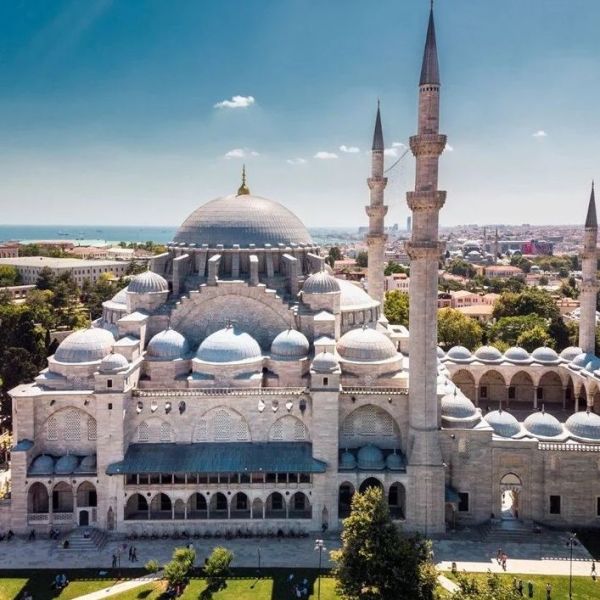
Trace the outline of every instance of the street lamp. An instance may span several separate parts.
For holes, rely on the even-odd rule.
[[[568,541],[568,544],[570,548],[570,563],[569,586],[569,600],[572,600],[572,572],[573,550],[573,546],[576,542],[576,533],[570,533]]]
[[[320,579],[322,564],[322,552],[326,550],[324,543],[322,539],[317,539],[315,542],[315,546],[314,550],[319,552],[319,556],[318,579],[318,590],[317,599],[320,600],[321,596],[321,584]]]

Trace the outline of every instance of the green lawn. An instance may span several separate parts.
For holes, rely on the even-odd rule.
[[[557,600],[568,599],[569,577],[565,576],[522,575],[516,574],[508,573],[498,575],[512,584],[513,578],[522,579],[524,584],[524,596],[527,597],[527,589],[526,585],[529,580],[534,584],[534,600],[546,600],[546,584],[550,583],[552,587],[552,598]],[[592,600],[596,598],[600,598],[600,580],[594,581],[589,577],[573,577],[573,600]],[[469,573],[468,576],[477,579],[485,580],[488,575],[481,573]],[[454,579],[451,573],[446,573],[447,578]]]

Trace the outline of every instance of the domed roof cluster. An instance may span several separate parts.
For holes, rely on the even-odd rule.
[[[196,358],[202,361],[212,363],[221,363],[250,361],[262,358],[262,354],[261,349],[257,341],[247,333],[243,332],[233,326],[229,326],[224,329],[219,330],[208,336],[200,345],[196,354]]]
[[[600,369],[600,358],[596,357],[594,353],[584,353],[582,352],[574,357],[568,365],[570,369],[577,371],[585,370],[589,373],[593,373],[595,370]]]
[[[524,348],[518,347],[510,347],[503,355],[497,348],[488,345],[480,347],[473,353],[463,346],[455,346],[449,349],[446,354],[441,357],[438,351],[438,357],[445,362],[464,363],[479,362],[485,364],[500,364],[504,362],[520,365],[526,365],[535,363],[547,366],[554,366],[572,360],[574,352],[580,349],[572,347],[565,349],[560,356],[551,348],[547,347],[540,347],[536,349],[530,354]],[[585,363],[579,367],[584,369]],[[598,365],[596,368],[600,368],[600,359]]]
[[[503,437],[512,437],[520,433],[521,429],[520,424],[514,416],[506,411],[499,409],[488,413],[484,416],[484,420],[490,425],[496,434]]]
[[[320,294],[335,293],[340,291],[340,287],[339,280],[334,277],[325,270],[312,274],[307,277],[302,288],[303,293],[310,294]]]
[[[99,369],[100,373],[113,373],[125,369],[129,367],[129,363],[126,357],[119,353],[112,353],[105,356],[100,363]]]
[[[563,434],[563,428],[559,421],[552,415],[543,410],[530,414],[525,420],[523,424],[527,431],[537,437],[546,438],[550,438],[559,436]]]
[[[568,418],[565,424],[567,431],[575,437],[584,440],[588,440],[598,442],[600,441],[600,416],[595,413],[588,411],[581,411],[575,413]]]
[[[379,471],[385,469],[393,471],[400,471],[405,469],[406,465],[403,455],[395,450],[384,457],[384,453],[379,447],[369,444],[358,449],[356,453],[346,449],[340,456],[340,469],[345,470],[353,470],[357,468],[366,471]]]
[[[96,454],[88,455],[83,457],[71,454],[62,456],[56,458],[47,454],[43,454],[36,457],[32,462],[28,470],[28,474],[33,475],[54,475],[52,474],[63,475],[91,473],[95,473],[97,469]]]
[[[304,334],[297,330],[291,328],[282,332],[276,336],[271,345],[271,354],[273,358],[280,360],[297,360],[306,357],[309,351],[309,342]]]
[[[169,328],[154,335],[148,344],[147,349],[148,356],[157,360],[175,360],[184,358],[189,354],[190,350],[188,343],[184,336],[173,329]]]
[[[341,358],[348,361],[357,362],[377,362],[397,358],[399,356],[395,346],[388,337],[379,331],[364,326],[363,328],[355,329],[349,331],[341,337],[337,344],[337,351]]]
[[[299,218],[282,205],[274,201],[254,195],[244,193],[240,195],[231,195],[215,199],[201,206],[191,213],[177,231],[174,238],[174,243],[200,246],[206,243],[211,249],[221,244],[225,247],[231,247],[238,243],[243,249],[254,243],[258,248],[268,244],[275,246],[279,244],[313,244],[311,236]]]
[[[142,294],[162,292],[168,291],[168,281],[160,275],[152,271],[148,270],[133,277],[127,287],[127,292],[131,293]]]
[[[66,363],[80,363],[93,362],[101,360],[111,352],[115,339],[112,333],[105,329],[97,328],[90,328],[76,331],[65,338],[58,347],[54,355],[54,359],[59,362]]]

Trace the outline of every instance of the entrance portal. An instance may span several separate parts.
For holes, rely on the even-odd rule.
[[[502,478],[500,487],[501,491],[501,518],[504,520],[518,520],[521,508],[521,501],[522,484],[521,480],[515,473],[508,473]]]
[[[82,526],[88,526],[89,524],[89,512],[86,510],[81,510],[79,514],[79,525]]]

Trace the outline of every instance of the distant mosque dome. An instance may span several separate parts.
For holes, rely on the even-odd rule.
[[[543,437],[547,438],[560,436],[563,432],[562,426],[556,417],[542,410],[531,414],[525,420],[523,424],[526,430],[537,437]]]
[[[113,334],[105,329],[99,328],[90,328],[76,331],[72,333],[63,340],[58,347],[54,356],[55,361],[65,363],[82,363],[99,361],[110,353],[115,342]]]
[[[334,277],[326,271],[321,271],[312,274],[307,277],[302,288],[303,293],[310,294],[319,294],[336,293],[340,291],[339,280]]]
[[[129,363],[126,357],[119,353],[111,353],[101,360],[99,368],[100,373],[110,373],[125,369],[129,367]]]
[[[278,334],[273,341],[271,345],[271,354],[273,358],[281,360],[297,360],[306,357],[309,351],[309,342],[305,335],[299,331],[291,328]]]
[[[366,327],[351,330],[344,334],[339,340],[337,344],[337,349],[339,356],[346,360],[356,362],[377,362],[387,360],[394,358],[398,358],[398,353],[395,346],[388,337],[379,331]]]
[[[152,358],[163,361],[180,359],[185,357],[189,354],[190,350],[188,343],[184,336],[173,329],[169,328],[154,335],[148,344],[147,349],[147,354]]]
[[[213,363],[221,363],[251,361],[262,358],[262,354],[261,349],[257,341],[247,333],[239,330],[233,326],[229,326],[208,336],[200,345],[196,354],[196,358],[203,361]]]
[[[500,409],[500,410],[491,411],[484,416],[484,420],[489,424],[497,435],[504,437],[512,437],[521,431],[521,426],[515,417],[506,411]]]
[[[148,270],[133,277],[127,287],[127,292],[131,293],[142,294],[162,292],[168,291],[168,282],[160,275],[152,271]]]
[[[579,411],[570,416],[567,420],[565,424],[566,429],[576,438],[580,438],[585,440],[600,441],[600,416],[593,412],[589,411]]]

